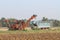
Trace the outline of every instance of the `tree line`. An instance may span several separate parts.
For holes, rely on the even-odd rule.
[[[58,26],[56,27],[60,26],[60,20],[49,19],[45,17],[44,18],[43,16],[42,21],[52,21],[53,23],[53,27],[55,27]],[[9,26],[6,21],[3,21],[7,19],[3,17],[3,18],[0,19],[0,27],[9,27]],[[20,20],[13,18],[11,18],[6,20],[9,20],[9,24],[14,24],[16,20],[17,21],[20,22]],[[35,23],[31,22],[32,23],[31,26]],[[25,18],[24,21],[27,21]]]
[[[50,19],[49,19],[45,17],[44,18],[43,16],[42,21],[52,21],[53,27],[59,27],[60,25],[60,20]]]

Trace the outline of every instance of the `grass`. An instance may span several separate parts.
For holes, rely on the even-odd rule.
[[[47,30],[24,30],[26,31],[19,30],[15,30],[11,31],[13,30],[5,31],[0,31],[0,34],[20,34],[24,33],[22,34],[29,33],[60,33],[60,29],[54,30],[49,29]]]
[[[0,40],[60,40],[60,29],[53,29],[55,30],[50,29],[46,30],[40,30],[42,29],[38,30],[23,30],[25,31],[21,30],[15,30],[11,31],[13,30],[5,31],[0,31]],[[40,33],[41,33],[41,34],[40,35]]]

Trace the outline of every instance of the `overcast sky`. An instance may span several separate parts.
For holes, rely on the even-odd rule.
[[[59,19],[60,21],[60,0],[0,0],[0,19],[2,17],[11,18],[15,18],[19,19],[24,18],[28,18],[34,14],[38,15],[37,18],[38,19],[42,19],[42,17],[46,17],[50,19]]]

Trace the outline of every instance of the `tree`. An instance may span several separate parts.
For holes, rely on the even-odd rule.
[[[1,21],[2,27],[6,27],[6,22],[4,20],[6,19],[3,17],[2,16]]]
[[[3,17],[2,16],[1,21],[4,21],[6,19]]]
[[[48,18],[43,17],[42,21],[48,21]]]
[[[56,26],[60,26],[60,21],[58,20],[54,20],[53,23],[54,28]]]

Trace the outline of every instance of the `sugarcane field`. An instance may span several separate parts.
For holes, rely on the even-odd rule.
[[[5,19],[5,18],[2,18],[0,21],[1,22],[0,25],[1,27],[0,27],[0,40],[60,40],[60,27],[58,23],[59,23],[58,20],[56,21],[56,20],[45,20],[46,19],[38,20],[38,21],[35,21],[33,20],[33,21],[30,21],[38,16],[37,15],[34,15],[32,16],[28,20],[24,19],[24,20],[16,20],[16,19]],[[58,24],[57,26],[56,24]],[[58,23],[55,22],[58,22]],[[3,19],[3,20],[2,19]],[[55,24],[56,23],[56,24]]]
[[[0,0],[0,40],[60,40],[60,0]]]

